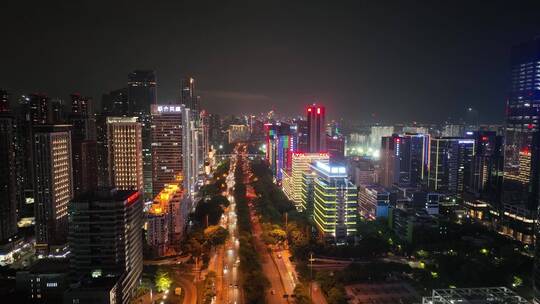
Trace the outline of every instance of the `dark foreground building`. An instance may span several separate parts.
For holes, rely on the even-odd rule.
[[[139,191],[122,191],[114,189],[101,189],[75,198],[70,205],[70,219],[69,242],[71,251],[70,270],[72,278],[78,282],[66,296],[79,303],[103,303],[90,298],[88,289],[101,289],[102,294],[115,296],[117,303],[128,303],[139,282],[141,276],[143,259],[142,252],[142,197]]]

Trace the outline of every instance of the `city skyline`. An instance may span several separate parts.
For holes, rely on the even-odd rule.
[[[540,17],[540,1],[383,2],[337,1],[196,1],[152,2],[95,0],[64,3],[1,4],[0,26],[4,28],[0,82],[0,295],[8,302],[23,303],[132,304],[344,304],[367,303],[440,304],[453,302],[540,304]]]
[[[5,73],[0,77],[0,85],[12,93],[46,92],[51,96],[66,97],[73,92],[81,92],[99,102],[102,94],[125,86],[127,73],[139,69],[152,69],[157,73],[158,102],[163,103],[178,100],[180,78],[193,74],[200,81],[199,91],[204,107],[211,111],[234,114],[257,111],[262,105],[287,115],[302,111],[304,104],[319,102],[333,110],[332,119],[367,120],[390,122],[412,121],[435,122],[451,117],[456,118],[468,107],[478,109],[481,122],[502,122],[507,91],[509,61],[509,46],[535,38],[540,21],[534,16],[540,5],[532,1],[513,3],[498,1],[487,7],[480,2],[439,3],[395,4],[383,10],[376,5],[347,3],[337,5],[290,3],[265,4],[258,7],[249,4],[233,3],[208,4],[191,2],[157,6],[110,4],[105,11],[97,2],[83,4],[37,4],[28,8],[15,3],[3,4],[3,11],[8,12],[1,22],[4,28],[12,28],[4,38],[7,45],[14,46],[0,50],[3,58],[12,58],[3,64]],[[86,12],[78,18],[67,19],[61,16],[63,11]],[[133,18],[145,18],[155,22],[128,22]],[[444,110],[437,113],[428,112],[427,105]],[[35,48],[41,51],[39,56],[33,57]],[[470,13],[462,16],[462,10]]]

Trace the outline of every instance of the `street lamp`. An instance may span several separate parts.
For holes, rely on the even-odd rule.
[[[312,288],[313,274],[312,276],[313,262],[316,260],[313,257],[313,252],[310,252],[310,257],[308,261],[310,262],[310,299],[312,302]]]

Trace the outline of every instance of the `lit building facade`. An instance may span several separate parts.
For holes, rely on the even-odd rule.
[[[71,131],[69,125],[42,125],[34,127],[34,156],[35,172],[34,176],[35,216],[35,223],[36,249],[41,252],[46,252],[50,245],[60,245],[65,243],[67,235],[68,223],[68,205],[73,196],[72,171]]]
[[[329,157],[327,153],[300,153],[294,152],[291,154],[292,158],[291,164],[292,163],[290,172],[285,173],[288,181],[283,183],[283,189],[288,198],[295,203],[298,210],[303,211],[307,211],[307,205],[302,203],[302,191],[303,177],[304,173],[310,172],[310,164],[317,161],[328,163]]]
[[[289,171],[291,167],[291,160],[293,149],[293,138],[291,135],[291,127],[289,124],[281,123],[265,124],[266,152],[266,157],[270,165],[270,168],[276,180],[281,181],[282,179],[282,171]]]
[[[196,93],[196,80],[192,77],[188,76],[181,79],[180,88],[180,101],[185,107],[190,109],[193,117],[198,117],[201,110],[200,101],[200,97]]]
[[[148,212],[146,225],[147,229],[147,244],[151,247],[154,254],[158,256],[162,256],[171,253],[178,252],[183,234],[189,211],[183,201],[183,193],[180,184],[170,184],[161,191],[155,198]]]
[[[429,190],[445,194],[461,196],[466,186],[470,184],[473,161],[475,154],[475,142],[473,139],[453,138],[432,138],[430,146],[430,165],[428,183]]]
[[[504,181],[503,199],[505,204],[516,205],[521,205],[535,213],[537,205],[538,189],[538,169],[540,165],[538,161],[539,140],[540,84],[540,39],[535,39],[513,47],[511,54],[511,85],[506,107],[506,112]]]
[[[356,228],[358,216],[357,187],[348,180],[345,166],[334,166],[318,161],[310,165],[313,175],[313,219],[318,229],[322,234],[324,238],[340,243],[352,238],[356,235]]]
[[[143,209],[142,195],[139,191],[131,190],[124,191],[104,188],[75,198],[69,206],[70,214],[69,245],[71,251],[70,262],[70,268],[72,276],[80,281],[89,278],[99,278],[114,277],[118,282],[117,294],[118,303],[129,303],[141,277],[143,261],[141,228],[143,224]]]
[[[177,105],[152,105],[152,116],[152,187],[154,196],[158,195],[165,186],[176,181],[176,178],[182,174],[183,163],[182,144],[182,118],[183,106]]]
[[[388,210],[390,203],[390,194],[387,190],[380,186],[376,185],[361,185],[358,191],[358,195],[359,215],[368,220],[375,220],[375,219],[388,216]]]
[[[132,190],[143,191],[143,176],[141,124],[138,122],[136,117],[107,117],[107,124],[108,155],[109,175],[111,186],[123,190]]]

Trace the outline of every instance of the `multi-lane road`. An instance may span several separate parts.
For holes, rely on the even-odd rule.
[[[236,205],[234,200],[233,191],[235,182],[234,177],[234,172],[236,164],[236,160],[235,155],[231,156],[230,171],[226,179],[227,189],[226,195],[230,203],[220,222],[221,226],[229,231],[229,237],[226,241],[223,247],[218,249],[214,258],[215,263],[214,265],[217,276],[216,297],[217,303],[236,304],[242,303],[241,287],[239,285],[239,257],[238,253],[239,247],[236,209]]]

